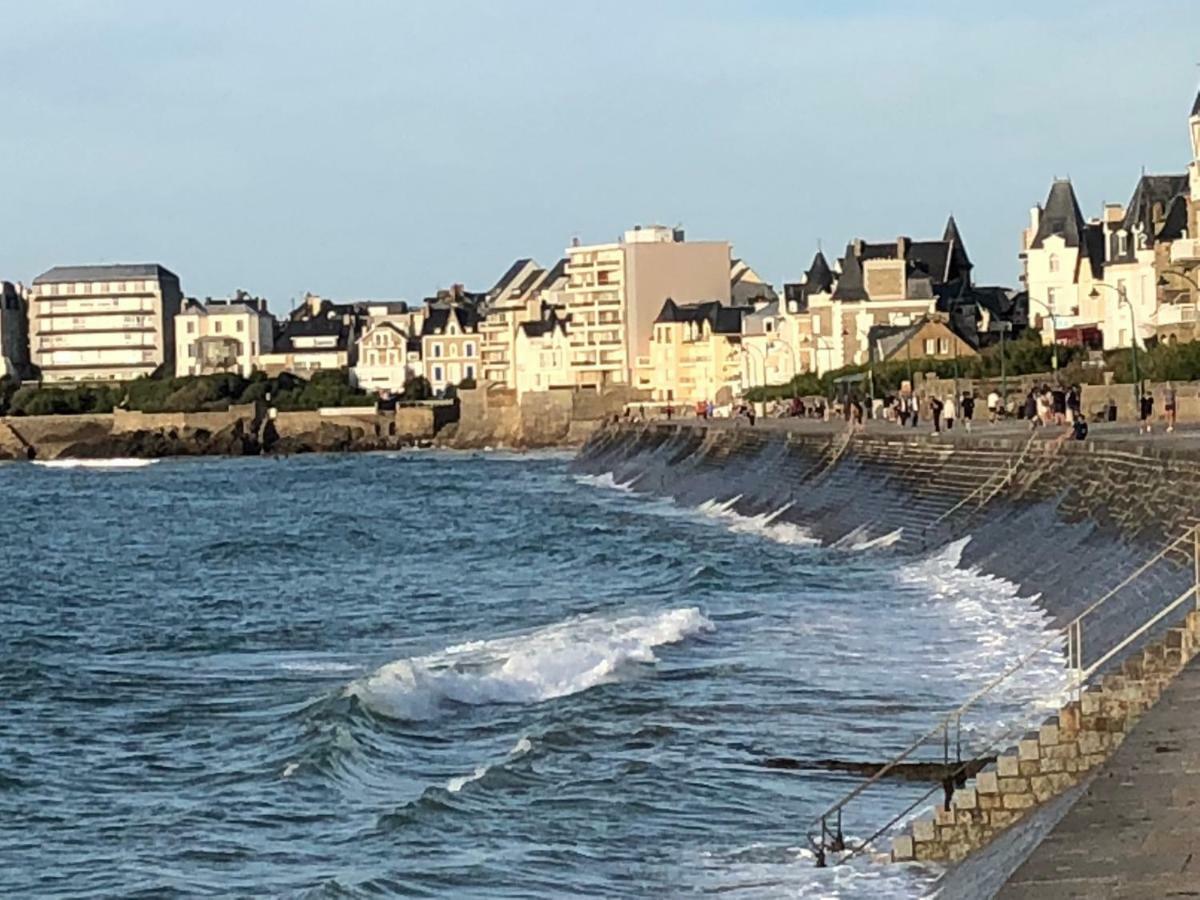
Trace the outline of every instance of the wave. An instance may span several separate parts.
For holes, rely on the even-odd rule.
[[[456,704],[471,705],[535,703],[573,694],[616,680],[623,668],[636,663],[655,663],[654,649],[714,629],[713,624],[694,606],[652,614],[617,617],[580,616],[524,634],[456,645],[429,656],[409,658],[384,665],[369,676],[350,683],[345,692],[373,711],[398,720],[425,720],[444,714]]]
[[[722,503],[714,498],[698,505],[697,511],[708,518],[722,521],[728,525],[730,531],[737,533],[755,534],[778,543],[800,546],[812,546],[820,543],[805,527],[793,523],[775,521],[793,506],[791,501],[771,512],[752,516],[741,515],[732,508],[743,496],[738,495]]]
[[[159,459],[121,458],[112,458],[110,459],[74,459],[32,460],[33,464],[41,467],[69,469],[79,468],[100,469],[118,469],[141,468],[157,463]]]
[[[632,486],[639,480],[640,476],[624,483],[616,483],[613,472],[607,472],[599,475],[574,475],[574,480],[581,485],[615,490],[627,493],[632,492]]]
[[[493,764],[485,764],[476,768],[471,775],[451,778],[447,783],[446,790],[451,793],[459,793],[467,784],[478,781],[485,777],[493,768]],[[504,760],[506,762],[529,752],[532,748],[532,744],[528,737],[521,737],[510,750]]]
[[[835,541],[830,546],[834,549],[857,551],[886,548],[895,545],[902,538],[903,528],[898,528],[891,532],[872,538],[867,525],[862,525],[852,530]]]

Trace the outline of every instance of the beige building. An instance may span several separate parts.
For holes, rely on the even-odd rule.
[[[526,393],[573,387],[573,377],[570,362],[570,345],[567,322],[557,316],[553,309],[547,308],[545,318],[523,322],[518,326],[515,348],[515,386],[518,399]]]
[[[0,377],[22,379],[29,376],[28,305],[23,286],[0,280]]]
[[[450,386],[457,386],[464,380],[477,380],[479,376],[480,352],[480,338],[477,312],[470,306],[431,306],[427,312],[421,335],[421,352],[425,376],[435,392],[440,393]]]
[[[561,308],[563,302],[562,293],[567,283],[565,258],[547,271],[530,259],[521,259],[514,263],[488,294],[485,315],[479,322],[480,346],[480,370],[482,379],[491,383],[513,387],[517,380],[517,345],[522,323],[543,321],[545,310]]]
[[[669,299],[662,306],[653,324],[649,346],[649,387],[655,400],[685,405],[711,401],[718,406],[725,406],[744,391],[743,370],[742,322],[747,309],[713,302],[680,305]]]
[[[121,381],[151,374],[162,366],[173,372],[175,359],[174,323],[182,302],[179,278],[158,264],[57,267],[35,277],[29,296],[31,361],[40,369],[44,383]]]
[[[871,358],[876,362],[967,359],[978,355],[978,350],[950,327],[948,316],[941,314],[931,314],[922,317],[911,324],[900,326],[876,326],[871,333]]]
[[[175,319],[176,375],[198,375],[222,372],[236,372],[248,377],[258,366],[260,354],[272,352],[274,341],[275,320],[268,310],[266,300],[238,291],[234,298],[215,300],[209,299],[202,303],[189,298]]]
[[[607,244],[568,247],[565,271],[568,280],[563,295],[565,311],[570,318],[571,364],[575,386],[600,389],[610,385],[635,385],[650,378],[650,343],[655,321],[666,299],[673,298],[675,302],[714,301],[727,306],[730,299],[731,260],[728,242],[685,242],[682,230],[654,226],[627,231],[621,241]]]
[[[426,313],[425,309],[410,309],[405,302],[391,303],[367,303],[365,328],[357,343],[357,360],[353,370],[353,380],[362,390],[396,394],[401,393],[410,379],[423,374],[420,336]]]
[[[273,349],[259,354],[259,366],[271,376],[286,372],[308,379],[317,371],[350,369],[357,363],[358,340],[366,314],[366,305],[362,303],[337,303],[313,294],[306,294],[304,302],[292,311],[276,332]]]

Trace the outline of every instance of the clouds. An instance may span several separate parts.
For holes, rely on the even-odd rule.
[[[10,32],[0,83],[0,170],[10,220],[0,232],[0,272],[24,280],[53,263],[156,258],[179,271],[189,292],[214,295],[241,286],[268,293],[277,309],[305,289],[348,295],[418,296],[455,280],[485,287],[518,254],[551,260],[574,235],[602,241],[636,221],[682,222],[694,236],[726,238],[765,275],[777,281],[800,274],[818,240],[840,249],[852,236],[934,235],[952,209],[985,279],[1015,283],[1018,230],[1054,175],[1070,174],[1091,213],[1102,200],[1126,199],[1140,168],[1179,170],[1187,161],[1184,119],[1196,82],[1184,3],[1037,6],[856,4],[849,15],[832,3],[391,3],[13,4],[0,9]]]

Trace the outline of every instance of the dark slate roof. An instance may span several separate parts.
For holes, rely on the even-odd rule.
[[[1081,211],[1072,185],[1069,180],[1060,179],[1053,182],[1039,220],[1039,226],[1031,245],[1031,249],[1040,249],[1045,239],[1053,235],[1061,235],[1067,247],[1079,247],[1083,244],[1086,222]]]
[[[1200,115],[1200,91],[1198,91],[1194,102],[1191,111],[1190,116],[1196,116]]]
[[[804,286],[808,294],[822,293],[832,289],[834,282],[834,276],[823,253],[818,249],[806,274]]]
[[[784,283],[784,297],[790,311],[794,302],[797,306],[795,311],[802,312],[806,312],[809,307],[809,294],[804,284],[798,283]]]
[[[528,337],[540,337],[553,332],[556,328],[566,332],[566,320],[559,317],[551,310],[548,315],[539,320],[523,322],[518,326]]]
[[[765,282],[754,282],[738,280],[731,285],[731,303],[736,306],[748,306],[758,302],[775,302],[778,298],[773,286]]]
[[[863,300],[867,299],[862,268],[853,243],[846,247],[845,255],[841,260],[841,273],[833,294],[833,299],[844,300]]]
[[[452,312],[455,317],[461,333],[469,333],[477,328],[478,316],[474,308],[459,306],[454,307],[436,306],[430,308],[423,324],[421,332],[422,336],[429,335],[444,334]]]
[[[559,281],[566,278],[566,267],[568,263],[568,258],[562,258],[550,269],[542,283],[542,288],[547,288],[552,286]]]
[[[1138,248],[1134,235],[1139,228],[1145,236],[1147,248],[1153,245],[1162,231],[1175,200],[1182,196],[1186,200],[1189,191],[1187,174],[1170,174],[1166,175],[1142,175],[1126,208],[1125,216],[1118,227],[1126,231],[1130,237],[1126,243],[1126,254],[1116,252],[1120,245],[1114,240],[1110,262],[1132,262]],[[1160,227],[1156,227],[1154,214],[1157,206],[1161,214]],[[1186,212],[1183,227],[1186,227]]]
[[[314,348],[297,348],[294,343],[295,338],[310,337],[324,337],[335,336],[337,340],[336,348],[340,350],[348,349],[350,340],[351,328],[339,316],[328,316],[297,320],[288,320],[275,340],[273,352],[278,353],[294,352],[298,349],[305,352]],[[320,349],[334,349],[332,348],[316,348]]]
[[[500,278],[493,287],[489,293],[493,295],[497,295],[508,288],[523,268],[532,262],[531,258],[521,258],[516,260]]]
[[[684,322],[695,322],[708,321],[712,332],[726,334],[740,334],[742,329],[742,319],[747,311],[745,307],[733,307],[715,301],[679,305],[669,298],[665,301],[655,323]]]
[[[83,282],[158,279],[178,281],[178,276],[159,264],[115,264],[111,265],[57,266],[41,274],[33,280],[33,284],[49,284]]]

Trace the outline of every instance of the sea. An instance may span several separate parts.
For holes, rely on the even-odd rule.
[[[849,859],[818,869],[809,837],[815,817],[859,783],[858,777],[809,766],[816,760],[885,761],[1046,637],[1049,621],[1032,593],[961,565],[963,542],[904,557],[886,540],[822,543],[775,513],[739,515],[735,496],[687,508],[603,476],[573,474],[568,453],[412,452],[267,458],[0,464],[0,895],[8,897],[733,897],[915,898],[936,890],[937,867],[883,864],[886,836]],[[966,741],[1038,721],[1062,688],[1061,656],[1050,651],[991,697],[966,726]],[[853,846],[910,806],[914,815],[934,804],[927,785],[885,779],[845,809],[844,831]],[[795,768],[765,765],[782,756]]]

